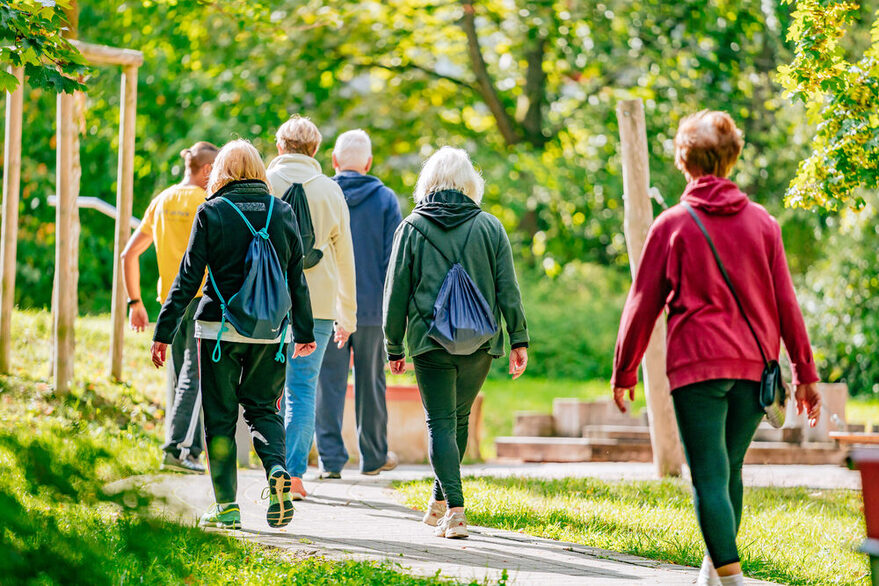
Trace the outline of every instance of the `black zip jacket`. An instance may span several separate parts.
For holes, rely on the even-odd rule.
[[[253,236],[239,215],[227,204],[219,200],[221,196],[236,204],[257,231],[265,226],[269,203],[272,197],[265,183],[259,180],[242,180],[229,183],[207,198],[197,211],[189,244],[167,298],[157,319],[154,341],[171,343],[187,306],[195,296],[209,265],[224,299],[228,300],[237,293],[244,281],[245,258]],[[276,197],[268,233],[282,267],[286,267],[292,306],[292,330],[296,343],[309,343],[314,341],[312,312],[308,289],[303,272],[303,251],[297,224],[291,206]],[[220,300],[209,278],[203,287],[203,296],[194,315],[196,320],[219,322],[221,318]]]

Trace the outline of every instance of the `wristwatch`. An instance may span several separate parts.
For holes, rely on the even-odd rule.
[[[129,308],[135,304],[141,302],[141,299],[130,299],[127,301],[127,305]]]

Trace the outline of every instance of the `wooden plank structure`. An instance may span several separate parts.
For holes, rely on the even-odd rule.
[[[624,226],[632,275],[636,275],[646,237],[653,220],[653,211],[649,193],[649,163],[644,108],[641,99],[621,101],[616,107],[620,130],[622,164],[623,168],[625,217]],[[654,329],[642,365],[654,463],[660,476],[680,476],[683,460],[683,454],[676,423],[666,371],[666,325],[664,319],[658,319]]]
[[[69,264],[78,258],[78,228],[76,200],[79,190],[78,145],[78,123],[74,94],[59,94],[57,99],[56,212],[56,273],[54,299],[53,377],[56,390],[66,393],[73,376],[74,352],[74,327],[77,310],[76,269]],[[117,174],[117,211],[114,256],[110,373],[113,378],[121,379],[124,324],[127,309],[122,281],[121,252],[131,232],[130,221],[132,212],[136,106],[138,68],[143,62],[143,54],[138,51],[102,46],[71,39],[72,43],[90,64],[121,66],[122,70],[119,141],[119,160]],[[14,296],[15,256],[19,197],[23,80],[21,71],[12,70],[19,80],[19,86],[7,99],[2,233],[0,239],[2,250],[0,257],[2,280],[0,291],[0,372],[8,372],[11,360],[10,352],[12,300]]]

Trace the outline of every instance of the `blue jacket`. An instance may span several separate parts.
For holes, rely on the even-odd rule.
[[[395,230],[402,220],[399,203],[395,193],[374,176],[360,174],[353,171],[341,171],[334,178],[343,191],[350,213],[350,220],[355,260],[357,300],[357,326],[380,326],[382,322],[382,297],[386,273],[393,244]]]

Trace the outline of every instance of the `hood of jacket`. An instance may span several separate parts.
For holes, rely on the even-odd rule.
[[[423,216],[445,230],[450,230],[464,223],[480,213],[482,209],[473,200],[458,190],[442,190],[427,195],[417,204],[413,212]]]
[[[232,181],[228,183],[207,197],[207,200],[212,200],[233,194],[240,195],[250,195],[254,194],[258,195],[262,194],[269,195],[269,189],[266,183],[258,179],[244,179]]]
[[[737,213],[749,204],[749,199],[738,187],[735,183],[729,180],[711,175],[707,175],[689,183],[686,188],[681,198],[693,207],[714,215],[732,215]]]
[[[349,207],[356,207],[368,199],[374,194],[385,188],[383,182],[376,177],[354,171],[341,171],[333,178],[341,187]]]
[[[313,158],[302,154],[282,154],[272,160],[267,169],[267,171],[277,175],[288,183],[301,183],[323,172],[319,162]],[[275,195],[280,196],[283,194],[276,194]]]

